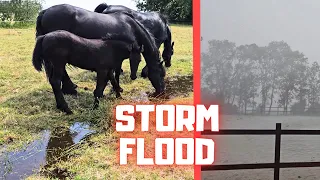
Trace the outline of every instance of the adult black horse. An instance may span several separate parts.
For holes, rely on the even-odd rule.
[[[154,94],[155,96],[164,92],[165,86],[164,79],[161,75],[160,60],[159,52],[154,39],[147,29],[130,14],[124,12],[109,14],[102,14],[89,11],[81,8],[66,4],[62,4],[53,6],[40,12],[37,18],[36,29],[36,35],[37,37],[56,30],[65,30],[84,38],[91,39],[98,39],[108,34],[111,39],[115,39],[112,36],[114,35],[128,42],[137,42],[139,46],[143,45],[144,49],[142,53],[146,62],[148,69],[148,77],[156,91]],[[62,91],[66,94],[76,94],[76,85],[73,83],[65,70],[62,80]],[[121,69],[121,66],[115,69],[116,79],[119,84],[119,77]],[[132,77],[130,78],[134,79],[137,77]]]
[[[171,43],[172,39],[171,32],[168,21],[162,14],[155,12],[140,12],[136,11],[124,6],[120,5],[107,5],[106,3],[102,3],[96,7],[94,11],[98,13],[109,14],[117,12],[128,12],[132,14],[136,19],[146,27],[153,36],[155,39],[156,44],[158,48],[158,50],[163,43],[164,45],[164,49],[162,55],[163,60],[165,61],[165,66],[170,68],[171,64],[171,56],[173,55],[174,51],[174,42]],[[141,75],[143,77],[147,77],[147,71],[148,73],[147,66],[143,68]]]

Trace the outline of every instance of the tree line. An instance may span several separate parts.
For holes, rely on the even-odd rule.
[[[134,0],[136,1],[138,10],[143,11],[157,11],[161,13],[167,15],[171,22],[186,22],[191,23],[192,21],[192,0]]]
[[[297,113],[302,113],[308,111],[320,110],[319,98],[320,96],[320,65],[316,62],[309,62],[307,57],[302,53],[298,51],[293,51],[289,45],[283,41],[275,41],[271,42],[266,46],[259,46],[255,44],[235,46],[236,44],[227,40],[212,40],[208,42],[209,47],[207,52],[201,54],[202,92],[202,101],[209,103],[219,103],[225,113],[247,112],[247,108],[254,108],[263,113],[270,113],[273,106],[281,107],[286,111],[292,110]]]
[[[0,17],[1,21],[35,21],[39,11],[42,9],[42,5],[43,1],[39,0],[11,0],[7,1],[0,1]]]
[[[167,16],[173,22],[183,22],[192,23],[192,0],[134,0],[137,4],[138,10],[143,11],[156,11],[161,13]],[[42,8],[42,4],[44,3],[44,0],[0,0],[0,17],[1,21],[34,21],[39,12]]]

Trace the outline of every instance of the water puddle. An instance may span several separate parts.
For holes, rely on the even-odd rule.
[[[47,130],[42,132],[40,139],[34,141],[21,150],[12,152],[7,152],[0,154],[0,179],[4,178],[8,180],[15,179],[22,179],[36,173],[40,173],[41,166],[45,168],[43,169],[48,169],[54,164],[59,161],[63,161],[67,160],[68,156],[67,150],[78,144],[85,138],[89,135],[94,133],[94,131],[89,129],[89,126],[81,123],[75,123],[69,129],[63,128],[57,128],[52,131]],[[57,178],[62,179],[66,178],[69,174],[64,170],[56,169],[48,174],[48,172],[44,172],[49,176],[53,176]]]

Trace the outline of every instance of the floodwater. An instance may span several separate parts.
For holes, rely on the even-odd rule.
[[[52,131],[51,132],[47,130],[42,132],[40,139],[34,141],[21,150],[12,152],[7,152],[0,154],[0,179],[14,180],[19,179],[23,179],[33,174],[40,172],[41,166],[45,169],[49,168],[58,161],[63,160],[67,160],[68,154],[64,151],[74,146],[79,143],[82,139],[95,132],[92,130],[90,130],[89,126],[81,123],[74,123],[69,129],[61,128],[57,128]],[[57,170],[57,168],[54,172],[50,172],[50,175],[61,179],[65,178],[69,173],[65,170]]]
[[[274,153],[275,135],[218,135],[216,136],[205,136],[208,138],[213,138],[215,142],[216,146],[215,156],[216,160],[215,164],[233,164],[256,163],[274,163]],[[296,116],[220,116],[220,129],[275,129],[277,123],[282,123],[282,129],[301,129],[320,130],[320,117]],[[281,138],[281,162],[320,162],[320,136],[312,135],[283,135]],[[202,179],[209,180],[273,180],[273,169],[262,169],[260,170],[235,170],[206,172],[202,172]],[[291,168],[289,169],[280,169],[280,179],[285,180],[295,180],[299,179],[304,180],[320,180],[320,168]]]

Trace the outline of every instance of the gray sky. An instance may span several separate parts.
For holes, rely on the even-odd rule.
[[[45,9],[54,5],[60,4],[64,4],[64,3],[76,6],[92,11],[101,3],[105,3],[104,2],[111,5],[123,5],[135,10],[137,9],[136,7],[136,3],[132,0],[45,0],[44,7]]]
[[[309,59],[309,61],[320,61],[320,0],[201,0],[201,34],[203,38],[201,51],[204,52],[207,48],[207,41],[211,39],[216,39],[221,40],[225,39],[236,43],[236,45],[256,43],[258,45],[263,46],[267,45],[270,41],[279,41],[283,40],[289,44],[293,50],[298,50],[306,55]]]

